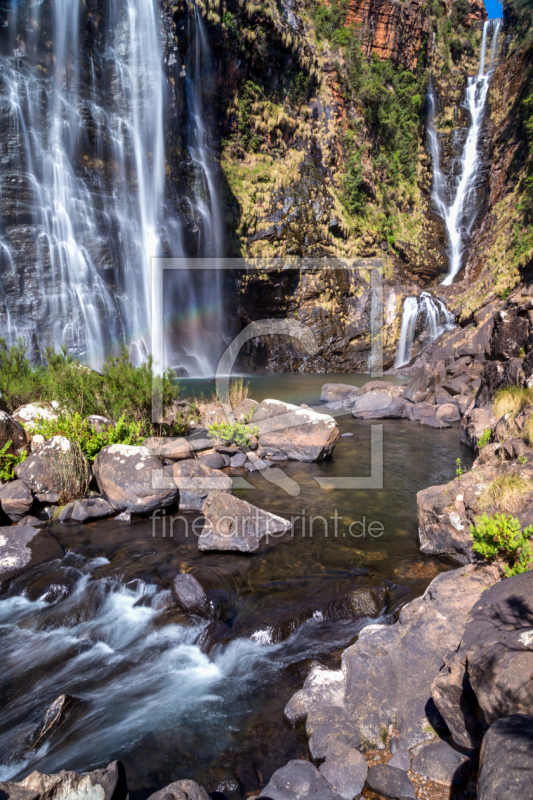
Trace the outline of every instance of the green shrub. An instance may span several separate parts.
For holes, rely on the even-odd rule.
[[[491,428],[487,428],[480,437],[478,441],[478,445],[479,449],[480,450],[486,446],[489,442],[492,433]]]
[[[473,549],[479,555],[491,561],[498,556],[503,556],[508,563],[505,568],[506,578],[527,571],[533,558],[533,554],[529,538],[533,532],[533,526],[529,526],[522,532],[518,519],[502,514],[497,514],[492,517],[484,514],[476,520],[476,524],[469,527],[474,540]]]
[[[64,346],[58,353],[52,346],[45,348],[41,364],[33,365],[27,355],[27,347],[23,340],[19,340],[14,346],[8,347],[4,339],[0,339],[0,394],[11,412],[20,405],[32,402],[57,400],[68,412],[82,415],[101,414],[116,420],[121,414],[128,420],[147,420],[151,417],[152,401],[152,358],[139,366],[133,364],[124,345],[119,356],[109,356],[103,365],[101,373],[88,368],[68,354]],[[179,398],[180,387],[173,379],[171,372],[167,370],[160,379],[163,403],[165,409]]]
[[[25,451],[19,455],[13,455],[7,452],[12,445],[12,441],[10,439],[0,450],[0,481],[7,482],[13,479],[14,475],[14,468],[25,460],[27,456],[27,452]]]
[[[249,428],[245,423],[236,422],[234,423],[213,423],[209,428],[209,433],[220,442],[226,444],[230,444],[234,442],[241,447],[248,446],[250,442],[250,437],[258,435],[259,431],[258,427]]]
[[[87,458],[92,463],[98,454],[105,446],[113,444],[141,445],[145,437],[141,432],[141,422],[126,422],[123,415],[118,420],[115,427],[110,427],[105,431],[98,433],[93,429],[87,420],[82,418],[78,412],[72,414],[64,412],[53,420],[39,418],[35,421],[32,433],[42,435],[46,439],[59,435],[64,436],[79,447]]]

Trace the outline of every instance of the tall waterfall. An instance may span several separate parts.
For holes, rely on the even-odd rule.
[[[153,256],[222,255],[222,227],[201,94],[204,75],[201,65],[208,47],[198,10],[191,4],[189,15],[190,39],[184,102],[188,133],[182,136],[185,150],[194,164],[194,187],[188,199],[191,216],[199,220],[200,240],[192,253],[184,244],[184,201],[170,190],[166,177],[165,126],[171,120],[179,131],[178,111],[168,73],[176,86],[182,86],[174,38],[156,0],[118,0],[104,5],[103,17],[95,21],[81,0],[53,0],[52,8],[26,0],[12,0],[6,17],[0,81],[0,200],[3,209],[0,233],[0,333],[12,343],[19,334],[31,338],[35,346],[50,339],[56,346],[65,342],[70,351],[96,366],[119,342],[126,342],[141,359],[149,352],[150,260]],[[198,281],[182,272],[186,302],[200,306],[220,302],[216,279]],[[179,305],[181,293],[175,289],[171,297]],[[48,43],[42,32],[51,25]],[[172,314],[188,312],[173,307]]]
[[[476,76],[468,78],[464,104],[470,115],[470,125],[460,160],[457,180],[448,184],[441,170],[439,139],[435,128],[436,100],[434,87],[431,82],[428,92],[428,138],[433,167],[432,199],[446,226],[449,250],[449,272],[442,284],[449,285],[461,269],[465,245],[468,240],[478,210],[477,206],[475,186],[480,166],[480,157],[478,149],[480,135],[490,83],[494,70],[501,20],[497,19],[484,22],[478,72]],[[492,38],[490,52],[487,60],[487,47],[490,34]]]
[[[395,360],[394,367],[401,367],[408,363],[413,356],[415,340],[425,346],[436,339],[444,331],[452,328],[455,323],[453,314],[448,310],[442,301],[426,292],[422,292],[419,297],[409,296],[404,301],[400,337]]]

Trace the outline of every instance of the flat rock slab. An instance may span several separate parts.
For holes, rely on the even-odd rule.
[[[417,753],[412,764],[412,770],[416,773],[438,783],[448,786],[454,782],[454,778],[459,777],[457,774],[461,767],[468,761],[468,757],[450,746],[445,740],[440,740],[422,747]]]
[[[275,772],[267,786],[262,791],[259,796],[271,800],[340,800],[341,797],[315,767],[307,761],[294,760]]]
[[[528,800],[533,797],[533,715],[515,714],[500,719],[490,727],[484,738],[480,756],[480,769],[478,783],[478,800]]]
[[[198,548],[204,551],[209,550],[222,551],[233,550],[241,552],[257,552],[263,543],[270,544],[272,537],[277,538],[291,528],[291,522],[265,511],[229,494],[218,492],[214,492],[209,494],[202,508],[202,512],[206,521],[203,531],[198,540]]]
[[[416,800],[415,788],[405,772],[389,765],[376,765],[369,768],[366,784],[369,788],[378,793],[391,800]]]
[[[368,765],[363,755],[357,750],[344,745],[339,745],[329,753],[324,763],[320,766],[319,770],[336,792],[346,800],[352,800],[360,795],[364,787],[368,771]]]
[[[280,402],[276,400],[268,399],[260,403],[254,414],[252,425],[259,428],[259,443],[264,452],[277,452],[288,459],[307,462],[321,461],[331,456],[339,437],[339,428],[334,418],[329,415],[320,413],[314,410]]]

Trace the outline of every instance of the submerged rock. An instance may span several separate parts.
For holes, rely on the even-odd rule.
[[[198,546],[200,550],[234,550],[242,552],[257,552],[265,538],[269,544],[269,537],[277,538],[291,528],[291,522],[254,506],[247,502],[228,494],[217,491],[209,494],[203,506],[202,511],[206,521],[204,529],[198,540]]]
[[[306,761],[292,760],[284,767],[276,771],[268,784],[258,796],[270,800],[319,800],[339,800],[342,796],[337,793],[315,766]]]
[[[234,637],[231,628],[220,620],[216,620],[209,623],[201,634],[197,641],[197,645],[204,654],[209,654],[213,648],[219,645],[225,645]]]
[[[209,619],[214,618],[214,608],[198,580],[190,573],[177,575],[172,584],[172,593],[175,600],[182,608],[190,613]]]
[[[178,500],[178,490],[176,486],[169,486],[158,481],[163,470],[159,459],[149,454],[146,448],[119,444],[113,444],[103,448],[95,459],[93,470],[101,494],[116,511],[128,510],[135,513],[146,514],[156,509],[171,506]]]
[[[87,705],[84,701],[66,694],[62,694],[55,700],[47,710],[43,721],[33,734],[31,740],[28,750],[32,750],[43,745],[49,739],[61,728],[65,726],[86,709]]]

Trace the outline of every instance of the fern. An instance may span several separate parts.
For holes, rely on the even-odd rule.
[[[8,451],[12,444],[12,440],[8,440],[0,450],[0,481],[4,483],[13,479],[14,475],[14,470],[16,466],[24,461],[27,456],[27,452],[25,451],[19,455],[10,454]]]

